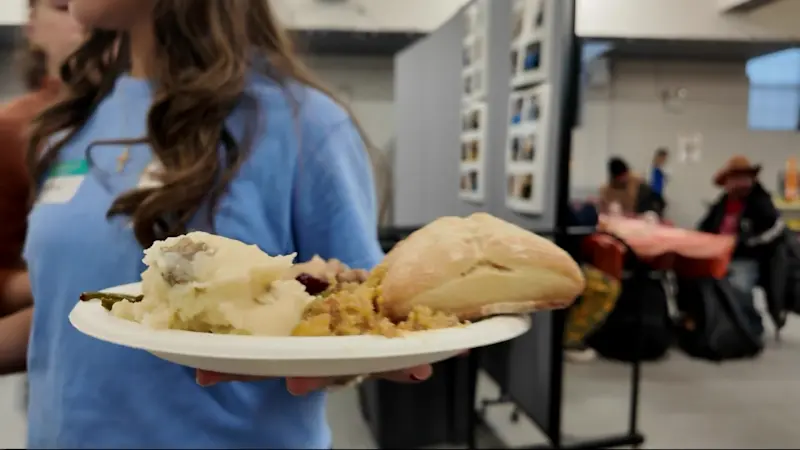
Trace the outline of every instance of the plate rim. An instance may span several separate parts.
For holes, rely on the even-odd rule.
[[[139,349],[154,353],[164,353],[198,358],[276,361],[358,359],[388,359],[408,356],[452,352],[485,346],[513,339],[527,332],[531,326],[530,315],[508,315],[491,317],[465,326],[409,333],[403,337],[389,338],[374,335],[315,337],[278,337],[213,334],[179,330],[155,330],[138,323],[113,316],[98,301],[78,302],[69,314],[69,321],[76,330],[95,339],[126,347]],[[101,292],[128,292],[140,288],[140,282],[105,289]]]

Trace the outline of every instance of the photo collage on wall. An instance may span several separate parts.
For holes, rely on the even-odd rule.
[[[462,56],[462,93],[465,100],[470,101],[480,101],[484,99],[485,93],[486,69],[487,37],[486,32],[487,0],[478,0],[466,9],[464,15],[466,33],[463,41]]]
[[[512,42],[510,52],[510,60],[512,72],[511,83],[513,87],[523,87],[543,80],[547,73],[547,64],[549,53],[547,43],[548,27],[547,14],[548,10],[547,6],[548,0],[514,0],[512,14]]]
[[[527,214],[539,214],[544,212],[545,197],[544,192],[547,173],[547,157],[549,124],[550,94],[543,50],[548,40],[546,14],[548,0],[515,0],[512,17],[512,73],[510,82],[512,87],[508,107],[508,128],[506,150],[506,206],[517,212]]]
[[[486,61],[486,28],[487,0],[478,0],[466,9],[464,15],[466,31],[463,42],[462,71],[462,103],[461,146],[459,156],[460,177],[459,184],[460,197],[466,201],[479,202],[484,201],[486,164],[486,155],[487,105],[485,101]]]
[[[464,107],[462,114],[462,124],[460,158],[460,191],[463,199],[479,201],[483,199],[483,189],[485,169],[486,121],[487,106],[482,103],[474,103]]]

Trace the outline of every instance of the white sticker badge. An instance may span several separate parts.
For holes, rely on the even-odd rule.
[[[88,162],[85,160],[73,160],[59,163],[52,169],[43,185],[37,200],[37,204],[65,204],[70,202],[75,196],[83,182],[88,172]]]

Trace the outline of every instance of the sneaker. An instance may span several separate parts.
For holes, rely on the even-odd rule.
[[[589,347],[584,348],[576,349],[565,349],[565,359],[570,362],[583,363],[591,362],[597,358],[597,354],[595,350]]]

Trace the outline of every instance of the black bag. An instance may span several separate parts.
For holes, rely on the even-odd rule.
[[[793,258],[788,262],[785,280],[784,300],[786,311],[796,314],[800,314],[800,259],[795,259]]]
[[[754,357],[763,350],[763,341],[762,337],[764,330],[761,317],[754,307],[752,293],[745,293],[733,287],[728,280],[702,279],[700,280],[680,280],[677,301],[683,317],[677,325],[678,346],[689,355],[694,357],[718,362],[725,360]]]
[[[767,296],[768,302],[773,303],[771,297],[778,296],[782,300],[774,305],[770,304],[770,313],[775,316],[773,309],[781,308],[781,312],[791,312],[800,315],[800,243],[796,234],[787,230],[770,263],[772,295]],[[785,315],[782,322],[779,328],[785,324]]]
[[[673,342],[674,332],[672,320],[670,319],[666,293],[663,286],[660,272],[651,272],[651,276],[643,280],[623,280],[621,293],[613,310],[603,325],[587,338],[587,344],[596,350],[602,357],[624,361],[635,361],[639,349],[639,360],[657,360],[664,356]],[[638,322],[639,313],[642,317],[642,323]]]
[[[785,325],[789,312],[800,313],[800,244],[795,233],[785,229],[783,235],[772,244],[767,252],[768,256],[761,261],[759,269],[760,275],[758,283],[764,290],[769,314],[778,333]]]

